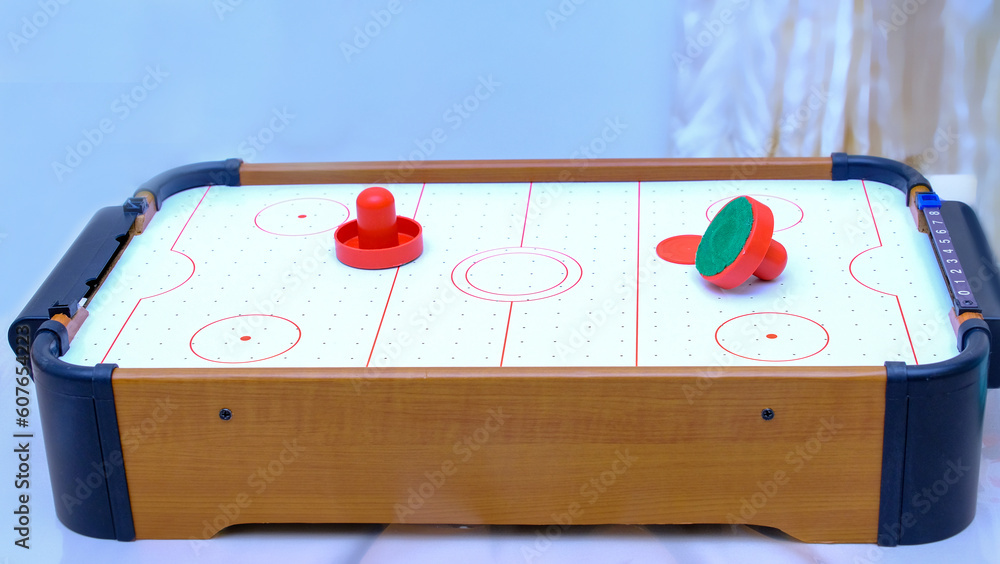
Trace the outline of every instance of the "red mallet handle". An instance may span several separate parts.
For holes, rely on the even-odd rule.
[[[397,218],[393,195],[383,187],[369,187],[361,192],[356,200],[357,210],[358,247],[362,249],[380,249],[394,247],[399,244],[397,225]]]
[[[772,240],[765,255],[757,269],[752,273],[758,278],[766,281],[775,279],[782,273],[787,263],[787,253],[784,247],[777,240]]]
[[[419,258],[423,249],[422,226],[414,219],[396,215],[393,195],[383,187],[369,187],[362,191],[357,199],[357,219],[344,222],[334,232],[336,258],[347,266],[363,269],[382,269],[400,266]]]

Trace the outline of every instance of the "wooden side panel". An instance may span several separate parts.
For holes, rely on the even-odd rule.
[[[717,159],[612,159],[582,160],[574,159],[552,160],[462,161],[310,163],[243,163],[240,168],[241,185],[357,183],[428,183],[483,182],[654,181],[726,180],[735,179],[832,179],[832,160],[828,157],[819,158]]]
[[[599,369],[560,369],[320,370],[235,370],[189,371],[115,370],[113,384],[137,538],[208,538],[229,524],[266,522],[528,524],[565,523],[748,523],[776,527],[802,540],[814,542],[875,542],[877,534],[885,380],[883,368],[826,368],[803,372],[741,368],[704,372],[679,368],[621,370]],[[220,419],[222,408],[231,410],[231,420]],[[774,410],[770,421],[762,418],[763,409]]]

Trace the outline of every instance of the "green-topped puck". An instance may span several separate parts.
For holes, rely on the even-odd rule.
[[[697,270],[708,282],[725,289],[732,289],[746,281],[752,275],[762,280],[772,280],[784,270],[787,260],[787,252],[781,244],[772,240],[774,219],[771,210],[765,205],[751,197],[741,196],[732,200],[723,207],[712,221],[698,245],[695,260]]]
[[[732,200],[721,209],[712,221],[705,233],[696,251],[695,265],[699,273],[706,277],[718,274],[735,261],[743,250],[752,229],[754,217],[751,202],[745,197],[741,196]]]

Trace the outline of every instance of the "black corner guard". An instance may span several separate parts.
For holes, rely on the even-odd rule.
[[[80,302],[91,290],[93,286],[106,272],[115,257],[128,242],[129,232],[138,214],[126,201],[126,206],[113,206],[100,209],[93,217],[36,292],[9,329],[8,338],[11,347],[20,357],[24,351],[18,351],[19,337],[22,343],[27,334],[32,339],[39,327],[54,315],[61,313],[71,317],[76,314]]]
[[[59,356],[67,349],[68,337],[65,327],[58,322],[48,321],[39,327],[31,348],[31,360],[57,517],[66,527],[75,532],[92,537],[125,541],[135,540],[135,535],[113,395],[111,376],[116,364],[100,364],[94,367],[76,366],[60,360]]]
[[[989,243],[975,212],[965,203],[954,201],[944,201],[941,207],[942,216],[949,228],[950,234],[969,283],[993,339],[991,350],[1000,351],[1000,273]],[[993,354],[990,359],[988,388],[1000,388],[1000,354]]]
[[[911,545],[933,542],[953,536],[968,526],[975,517],[984,412],[991,338],[987,323],[974,318],[965,322],[959,328],[960,353],[950,360],[926,365],[909,365],[899,362],[886,362],[887,382],[878,542],[882,546]]]
[[[848,180],[852,179],[871,180],[893,186],[902,191],[908,206],[910,189],[916,185],[931,186],[922,174],[908,165],[887,158],[861,155],[852,155],[844,153],[832,153],[832,180]]]
[[[157,209],[161,207],[164,200],[179,192],[200,186],[215,185],[240,186],[239,170],[242,163],[242,159],[232,158],[226,160],[195,163],[174,168],[166,171],[154,177],[141,185],[136,192],[136,196],[141,192],[148,192],[154,195]]]
[[[31,341],[40,326],[54,315],[60,313],[73,317],[82,301],[113,264],[115,258],[128,242],[129,232],[137,216],[145,211],[132,198],[120,206],[105,207],[96,213],[31,299],[8,331],[9,344],[19,358],[26,357],[23,344],[26,338]],[[213,184],[240,186],[239,169],[242,163],[240,159],[232,158],[226,160],[191,164],[175,168],[162,173],[143,184],[135,193],[147,191],[154,194],[157,210],[166,198],[186,189]]]

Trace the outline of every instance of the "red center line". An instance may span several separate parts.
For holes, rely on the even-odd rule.
[[[391,299],[394,287],[401,267],[397,267],[394,276],[379,323],[365,367],[369,368],[371,361],[379,336]],[[415,220],[427,183],[423,183],[412,217]]]
[[[639,282],[641,259],[641,230],[640,226],[641,210],[641,181],[637,183],[637,240],[636,293],[636,325],[635,362],[635,366],[639,367],[639,314],[640,310],[639,303]]]
[[[898,295],[878,290],[862,282],[853,274],[853,264],[860,256],[868,252],[882,247],[883,245],[868,192],[863,179],[862,182],[863,189],[869,209],[874,227],[878,240],[878,245],[867,249],[859,253],[851,261],[849,265],[849,272],[854,279],[863,286],[873,291],[886,295],[891,296],[896,300],[903,325],[914,360],[914,364],[919,364],[913,341],[910,333],[901,301]]]
[[[382,315],[376,332],[368,359],[367,359],[365,367],[369,367],[378,339],[384,320],[391,298],[395,283],[399,273],[400,267],[396,267],[396,270],[394,276]]]
[[[415,219],[421,202],[424,191],[426,187],[426,183],[423,183],[418,199],[412,218],[413,219]]]
[[[510,302],[510,306],[509,310],[507,323],[506,325],[502,351],[501,354],[500,367],[503,367],[504,358],[509,330],[510,323],[512,315],[513,302]]]
[[[524,247],[524,240],[526,232],[526,228],[529,212],[531,199],[531,195],[533,186],[533,182],[529,183],[529,188],[523,226],[522,230],[522,234],[519,246]]]
[[[530,207],[533,182],[529,182],[529,187],[522,229],[522,233],[519,246],[523,248],[526,232],[526,228]],[[502,367],[504,362],[506,346],[509,334],[510,321],[512,317],[513,301],[512,301],[509,308],[508,317],[506,325],[502,351],[501,353],[500,366]]]
[[[182,286],[193,277],[197,267],[193,260],[187,255],[174,249],[211,189],[208,185],[203,195],[194,208],[185,223],[180,230],[174,242],[170,248],[170,251],[180,254],[191,261],[193,269],[191,274],[185,281],[171,289],[165,291],[151,296],[147,296],[139,299],[117,333],[102,359],[101,362],[105,363],[115,345],[137,309],[144,299],[149,298],[157,297],[174,290]]]

